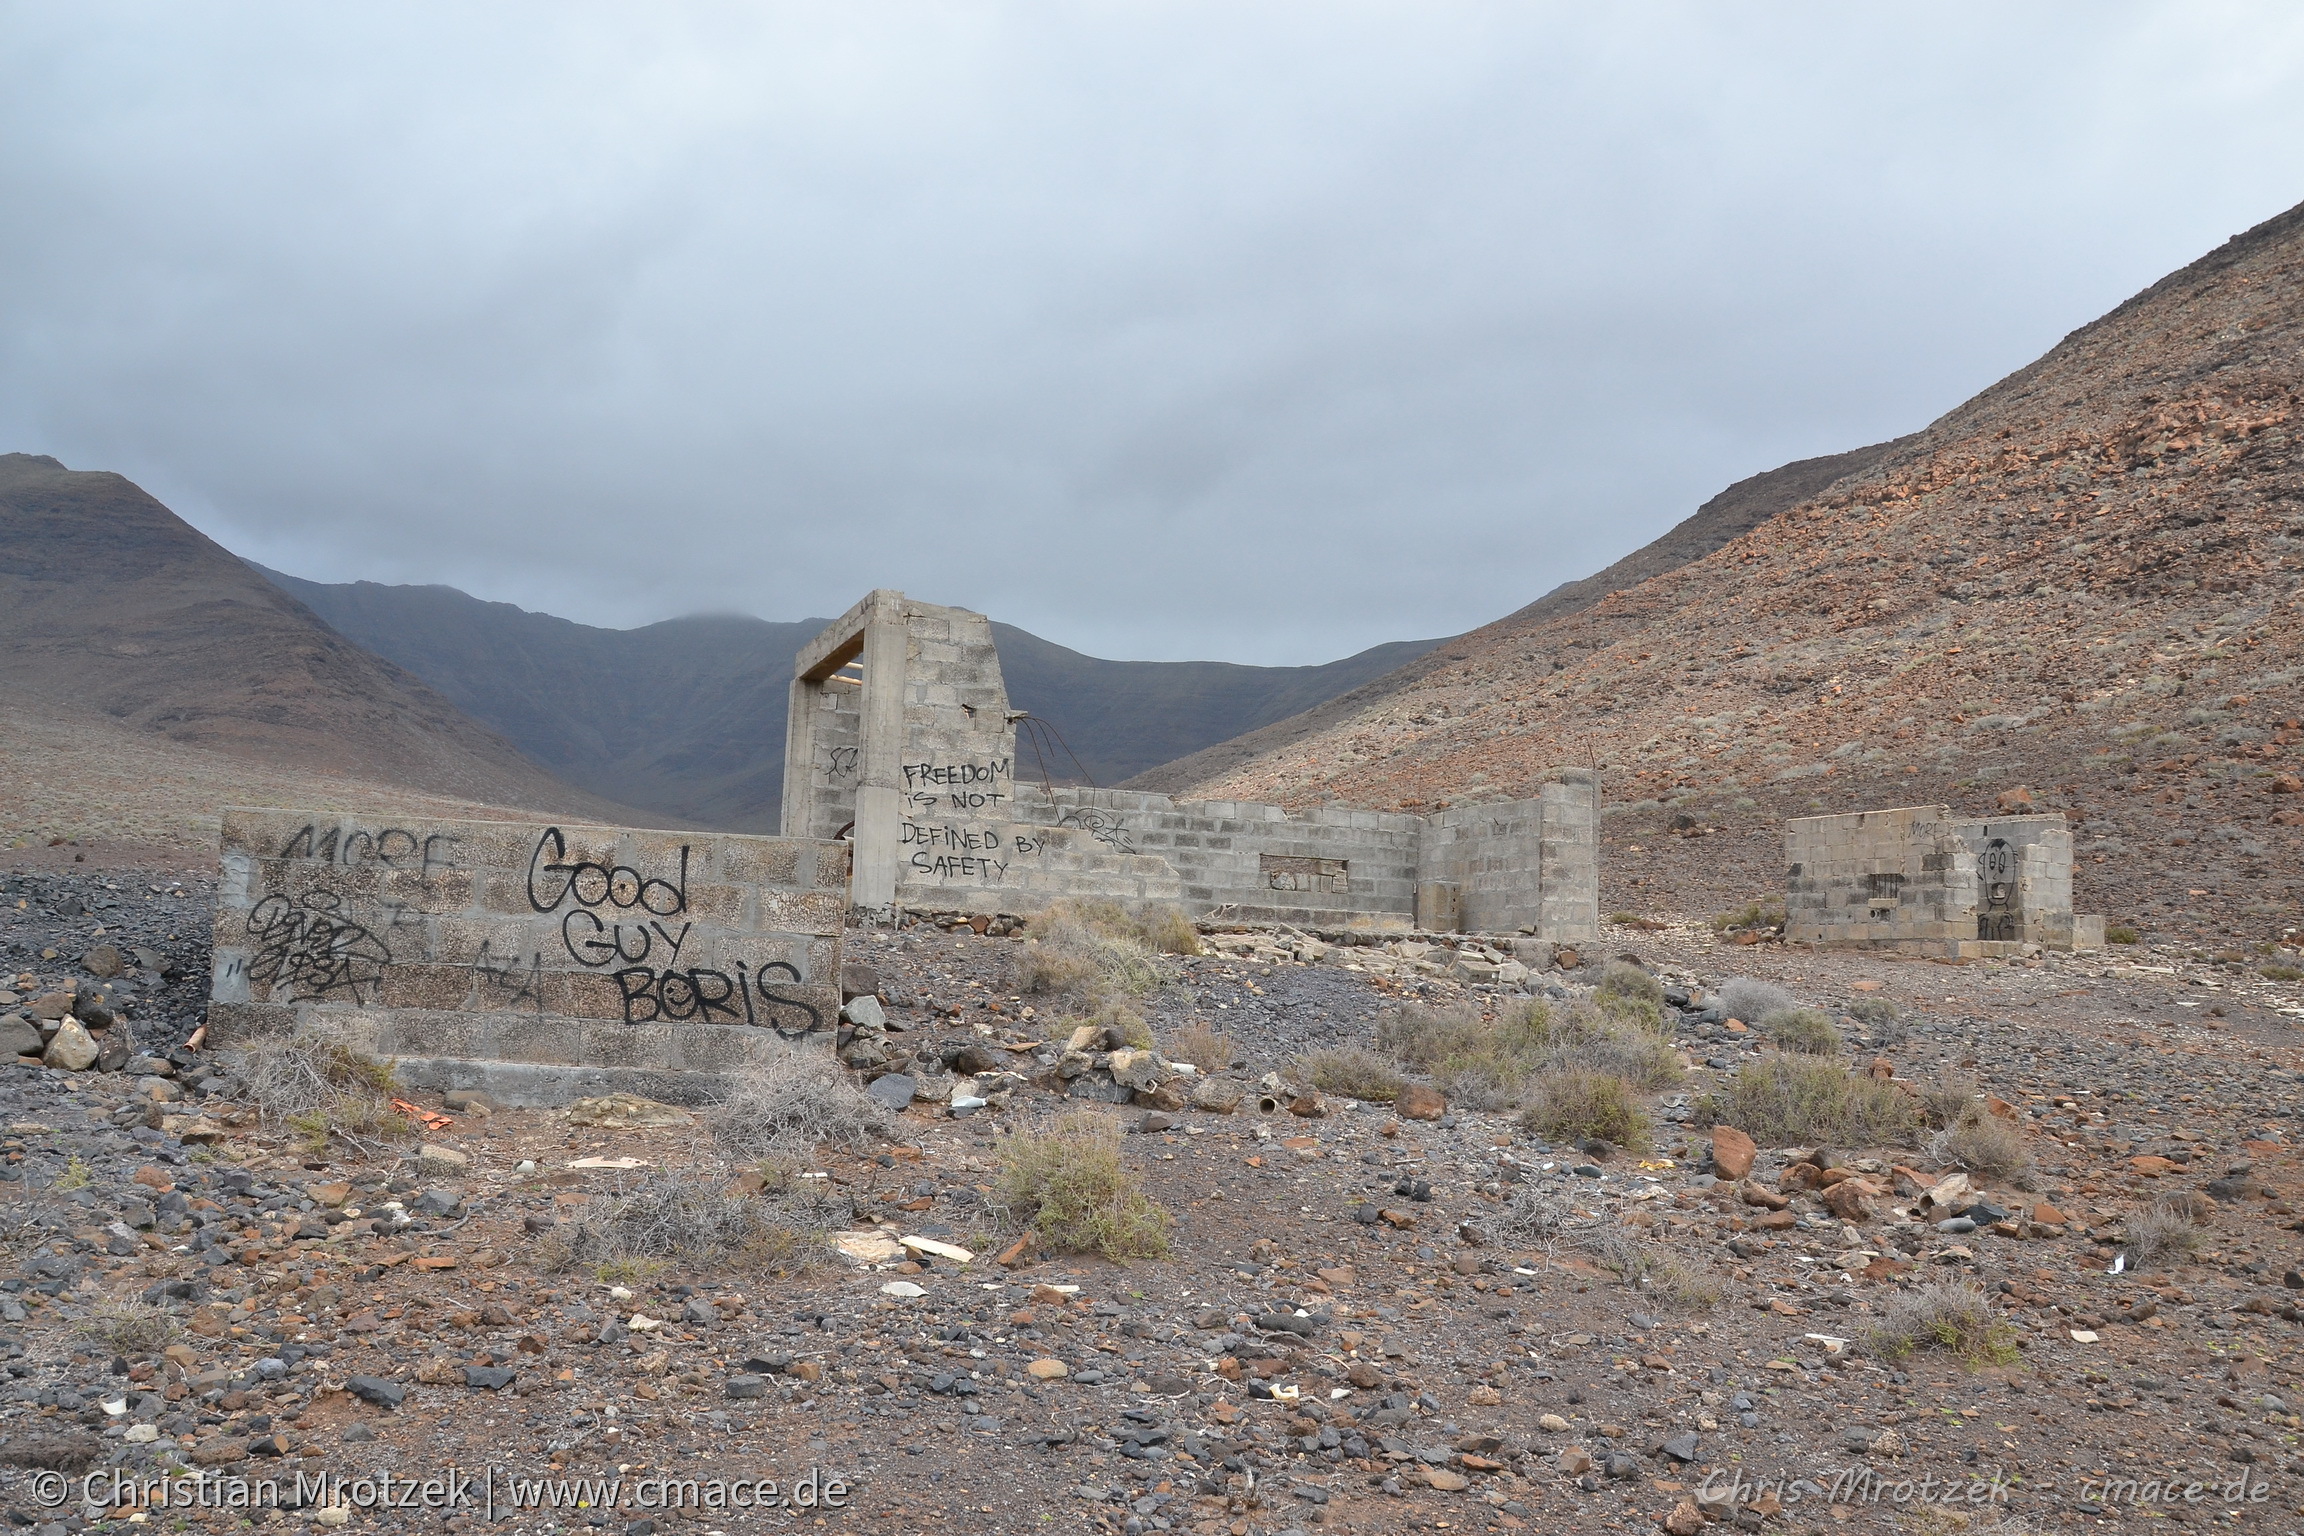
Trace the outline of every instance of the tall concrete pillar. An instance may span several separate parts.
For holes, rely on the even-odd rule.
[[[789,838],[814,838],[810,825],[814,813],[815,727],[821,684],[796,672],[789,690],[785,760],[780,809],[780,835]]]
[[[864,909],[893,905],[900,849],[908,638],[900,594],[876,592],[863,637],[862,745],[855,808],[853,904]]]

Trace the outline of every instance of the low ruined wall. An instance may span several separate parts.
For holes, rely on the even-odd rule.
[[[223,818],[210,1041],[221,1046],[324,1023],[374,1055],[395,1060],[411,1087],[480,1087],[512,1102],[547,1103],[621,1090],[674,1102],[697,1102],[721,1074],[818,1036],[828,1042],[837,1025],[841,936],[849,874],[847,845],[809,840],[524,823],[433,821],[385,826],[302,812],[228,809]]]

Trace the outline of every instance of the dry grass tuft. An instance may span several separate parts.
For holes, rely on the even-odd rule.
[[[308,1151],[324,1152],[333,1136],[366,1153],[378,1150],[382,1143],[406,1140],[415,1129],[390,1103],[400,1090],[391,1067],[361,1052],[327,1029],[312,1028],[250,1042],[226,1054],[227,1068],[245,1084],[248,1097],[268,1125],[283,1126],[300,1134]]]
[[[1093,1007],[1154,992],[1164,981],[1154,940],[1181,943],[1181,937],[1169,923],[1150,930],[1114,902],[1058,902],[1031,921],[1017,968],[1017,984],[1021,992],[1076,997]]]
[[[1893,1085],[1856,1074],[1833,1059],[1771,1051],[1751,1062],[1717,1092],[1702,1096],[1693,1107],[1696,1125],[1732,1124],[1765,1147],[1824,1142],[1839,1146],[1870,1146],[1896,1143],[1916,1129],[1917,1113],[1910,1099]]]
[[[168,1312],[129,1297],[108,1297],[98,1301],[75,1331],[99,1346],[106,1354],[133,1360],[158,1354],[180,1336],[176,1318]]]
[[[1931,1166],[1949,1165],[1997,1179],[2010,1179],[2028,1170],[2032,1162],[2019,1127],[1988,1112],[1981,1103],[1971,1102],[1949,1125],[1935,1132],[1924,1149]]]
[[[1322,1091],[1338,1094],[1366,1102],[1389,1103],[1397,1099],[1406,1082],[1384,1057],[1361,1046],[1324,1049],[1307,1054],[1297,1064],[1296,1075]]]
[[[1922,1349],[1944,1350],[1971,1365],[2012,1363],[2018,1356],[2011,1329],[1995,1319],[1989,1300],[1975,1285],[1957,1282],[1937,1282],[1896,1294],[1888,1301],[1879,1323],[1865,1334],[1862,1342],[1867,1352],[1882,1360],[1899,1361]]]
[[[1921,1112],[1928,1125],[1940,1128],[1951,1126],[1980,1106],[1981,1080],[1972,1073],[1948,1067],[1939,1070],[1933,1079],[1917,1090]]]
[[[1171,1061],[1188,1062],[1204,1074],[1226,1071],[1237,1058],[1235,1046],[1229,1037],[1204,1023],[1195,1023],[1171,1036],[1163,1048],[1164,1055]]]
[[[1836,1055],[1841,1048],[1841,1039],[1829,1016],[1821,1010],[1810,1008],[1790,1008],[1773,1012],[1759,1021],[1760,1030],[1780,1049],[1818,1056]]]
[[[1000,1175],[997,1198],[1014,1221],[1031,1225],[1048,1251],[1091,1253],[1111,1259],[1166,1255],[1172,1216],[1146,1193],[1140,1179],[1122,1162],[1120,1129],[1111,1117],[1082,1109],[1059,1116],[1045,1132],[1022,1131],[1002,1137],[999,1144]]]
[[[1526,1186],[1517,1191],[1510,1200],[1481,1225],[1492,1244],[1506,1248],[1528,1248],[1557,1236],[1567,1222],[1569,1210],[1566,1200],[1554,1192]]]
[[[2164,1267],[2187,1258],[2199,1248],[2202,1238],[2193,1210],[2179,1200],[2163,1199],[2144,1211],[2132,1215],[2124,1222],[2126,1238],[2124,1246],[2131,1266],[2138,1269]]]
[[[1650,1143],[1649,1120],[1632,1085],[1616,1075],[1586,1068],[1571,1067],[1544,1073],[1535,1079],[1519,1123],[1523,1129],[1553,1141],[1574,1141],[1597,1138],[1628,1148],[1646,1148]]]
[[[859,1147],[891,1137],[897,1123],[892,1115],[858,1088],[854,1080],[828,1055],[796,1048],[729,1077],[722,1099],[708,1107],[703,1117],[723,1154],[736,1162],[747,1162],[804,1154],[827,1142]]]
[[[1662,983],[1644,969],[1624,961],[1616,961],[1608,966],[1595,986],[1595,1000],[1612,997],[1650,1002],[1660,1006],[1664,1000]]]
[[[645,1181],[598,1216],[548,1230],[535,1241],[530,1256],[537,1269],[549,1274],[589,1265],[602,1280],[646,1279],[674,1268],[698,1269],[726,1265],[784,1276],[804,1270],[824,1249],[824,1234],[850,1218],[845,1203],[793,1179],[781,1190],[755,1195],[738,1194],[692,1173],[662,1174]]]

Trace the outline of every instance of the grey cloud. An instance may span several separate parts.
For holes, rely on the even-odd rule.
[[[2167,270],[2298,199],[2287,150],[2304,138],[2304,25],[2288,7],[2072,6],[1906,10],[1665,6],[106,7],[0,6],[0,445],[127,472],[234,549],[315,579],[434,580],[594,623],[629,624],[706,608],[790,618],[836,611],[875,584],[965,604],[1097,655],[1300,662],[1481,623],[1640,544],[1744,473],[1913,429]]]

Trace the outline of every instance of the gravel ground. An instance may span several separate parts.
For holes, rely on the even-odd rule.
[[[1171,1257],[1122,1265],[1066,1256],[1003,1270],[994,1193],[1000,1136],[1076,1106],[1036,1087],[973,1119],[914,1106],[901,1143],[819,1157],[839,1220],[956,1241],[987,1257],[889,1269],[828,1262],[793,1280],[720,1264],[610,1281],[537,1265],[538,1238],[604,1208],[652,1171],[722,1178],[698,1129],[596,1130],[555,1111],[460,1112],[428,1135],[464,1166],[323,1157],[256,1121],[209,1062],[179,1054],[183,1102],[149,1106],[130,1074],[0,1070],[11,1266],[0,1284],[0,1497],[17,1521],[80,1530],[91,1511],[44,1505],[47,1472],[185,1466],[248,1479],[495,1468],[498,1530],[785,1530],[792,1511],[712,1510],[695,1519],[631,1507],[647,1477],[838,1477],[844,1504],[796,1517],[862,1531],[1654,1530],[1700,1522],[1792,1531],[1954,1529],[1911,1502],[1921,1479],[2046,1529],[2148,1517],[2286,1531],[2304,1524],[2295,1416],[2299,1056],[2292,985],[2174,952],[1950,965],[1736,947],[1678,928],[1613,931],[1591,959],[1629,952],[1697,1002],[1732,974],[1762,976],[1829,1010],[1886,998],[1905,1022],[1851,1037],[1853,1063],[1884,1055],[1915,1085],[1964,1066],[2020,1115],[2037,1173],[1981,1185],[2008,1225],[1948,1233],[1915,1207],[1921,1148],[1838,1148],[1827,1160],[1880,1188],[1861,1220],[1842,1220],[1792,1171],[1807,1149],[1763,1147],[1742,1184],[1713,1178],[1709,1136],[1669,1117],[1757,1054],[1748,1036],[1694,1008],[1679,1020],[1693,1080],[1652,1102],[1660,1133],[1648,1155],[1544,1145],[1498,1115],[1456,1109],[1432,1123],[1332,1098],[1323,1118],[1182,1112],[1126,1138],[1128,1160],[1177,1219]],[[196,1022],[206,887],[48,869],[9,876],[11,961],[29,988],[77,984],[76,956],[109,939],[177,959],[180,979],[111,978],[146,1051]],[[1206,1021],[1233,1036],[1254,1078],[1321,1044],[1372,1040],[1375,1018],[1404,997],[1497,1006],[1510,994],[1269,958],[1181,960],[1146,1010],[1163,1032]],[[1019,943],[918,927],[851,934],[900,1025],[997,1037],[1048,1022],[1011,979]],[[1974,1283],[2010,1346],[2003,1362],[1869,1355],[1861,1341],[1922,1284]],[[2191,1256],[2111,1274],[2131,1213],[2176,1190],[2211,1202]],[[513,1510],[509,1478],[619,1476],[618,1509]],[[99,1342],[113,1309],[147,1296],[174,1355]],[[428,1512],[351,1507],[354,1527],[468,1529],[488,1512],[476,1504]],[[152,1510],[150,1518],[237,1529],[240,1511]],[[325,1530],[311,1501],[262,1520],[266,1530]],[[1543,990],[1577,992],[1592,966],[1533,978]],[[631,1170],[569,1167],[591,1156],[639,1160]],[[1513,1227],[1513,1201],[1550,1224]]]

